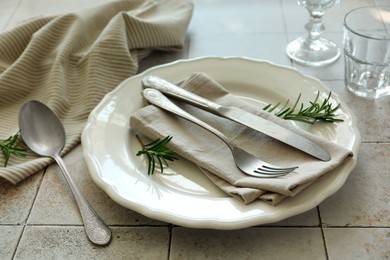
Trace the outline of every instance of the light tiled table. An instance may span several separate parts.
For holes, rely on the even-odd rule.
[[[104,220],[110,225],[114,236],[110,246],[103,248],[95,247],[87,241],[78,211],[67,186],[57,167],[53,165],[15,186],[0,179],[0,259],[221,259],[390,259],[390,97],[374,101],[368,101],[354,96],[345,89],[343,81],[343,58],[328,67],[314,69],[294,64],[286,56],[284,50],[287,42],[304,33],[303,25],[308,19],[307,12],[293,0],[196,0],[194,16],[189,28],[186,48],[176,53],[155,53],[141,64],[141,69],[182,58],[190,58],[208,55],[229,56],[245,56],[272,61],[283,65],[294,66],[305,73],[319,78],[344,100],[357,116],[363,142],[356,167],[343,187],[335,194],[310,211],[277,223],[232,231],[188,229],[150,219],[120,206],[109,198],[91,179],[83,162],[81,144],[66,156],[65,160],[87,199]],[[73,10],[105,1],[87,0],[1,0],[0,5],[0,31],[8,30],[23,20],[38,15],[54,14]],[[326,36],[342,45],[342,18],[349,9],[370,4],[390,4],[389,0],[343,0],[325,14]]]

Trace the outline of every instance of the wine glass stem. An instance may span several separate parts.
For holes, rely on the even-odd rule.
[[[324,15],[324,11],[314,10],[309,10],[310,18],[309,22],[305,25],[305,28],[308,33],[307,43],[308,41],[308,43],[316,41],[320,39],[321,35],[325,28],[322,22],[322,16]]]

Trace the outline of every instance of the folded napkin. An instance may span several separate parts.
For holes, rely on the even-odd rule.
[[[0,35],[0,139],[5,139],[18,132],[18,113],[23,104],[31,99],[39,100],[53,109],[63,122],[67,135],[67,141],[62,154],[65,154],[80,141],[80,135],[90,112],[105,95],[125,79],[137,73],[139,60],[153,49],[170,50],[181,48],[184,44],[186,31],[192,14],[193,5],[190,0],[131,0],[125,1],[110,2],[102,5],[68,14],[34,19]],[[15,184],[51,163],[51,159],[38,157],[29,152],[27,158],[11,157],[7,167],[2,167],[5,162],[0,154],[0,176]]]
[[[152,139],[164,137],[168,135],[174,136],[168,146],[180,155],[199,166],[207,177],[225,192],[247,204],[259,199],[275,205],[287,197],[295,195],[329,171],[339,166],[349,158],[353,156],[352,152],[338,145],[313,135],[305,131],[292,126],[290,122],[279,118],[229,93],[219,84],[204,73],[195,73],[182,83],[181,87],[222,105],[238,107],[267,119],[309,138],[317,143],[331,154],[332,158],[329,162],[323,162],[263,134],[226,119],[214,115],[182,102],[174,101],[183,109],[221,131],[238,145],[249,152],[267,162],[285,166],[300,166],[297,170],[285,176],[277,178],[258,178],[249,176],[240,171],[235,164],[230,150],[223,141],[208,131],[188,121],[152,105],[147,106],[135,112],[130,119],[131,128]]]

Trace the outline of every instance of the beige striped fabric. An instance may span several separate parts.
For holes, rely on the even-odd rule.
[[[130,0],[113,2],[68,14],[34,19],[0,35],[0,139],[5,139],[18,132],[18,114],[22,105],[29,100],[39,100],[54,110],[63,122],[67,135],[67,142],[63,151],[63,155],[80,142],[81,132],[91,111],[105,95],[125,79],[137,73],[139,61],[150,49],[171,50],[183,47],[187,29],[192,13],[193,5],[190,0]],[[51,163],[51,159],[39,157],[29,152],[27,158],[11,157],[7,167],[3,167],[4,159],[0,153],[0,176],[15,184]]]

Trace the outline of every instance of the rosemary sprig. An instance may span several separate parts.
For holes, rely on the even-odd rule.
[[[178,160],[174,151],[166,147],[172,138],[172,136],[166,136],[164,139],[160,140],[160,138],[155,140],[148,144],[144,145],[140,138],[136,135],[138,140],[142,146],[142,150],[137,152],[136,156],[145,155],[148,162],[148,175],[154,174],[156,164],[158,164],[160,168],[162,174],[164,166],[168,166],[168,161]]]
[[[293,120],[300,121],[308,123],[313,124],[318,121],[331,122],[339,122],[344,120],[337,118],[338,115],[335,112],[340,108],[340,104],[334,107],[332,105],[329,101],[332,93],[330,92],[328,96],[322,103],[318,103],[320,93],[318,90],[316,97],[314,101],[310,101],[310,105],[304,109],[304,104],[302,103],[298,112],[295,112],[301,97],[301,94],[300,94],[292,107],[288,107],[289,99],[279,111],[274,114],[281,118],[288,120]],[[262,109],[269,112],[272,112],[280,106],[280,102],[275,105],[268,104],[268,105]]]
[[[0,140],[0,149],[2,152],[5,160],[4,163],[4,167],[6,167],[11,156],[12,155],[18,156],[21,157],[25,157],[26,155],[26,150],[19,147],[20,141],[20,134],[19,132],[15,134],[4,140]]]

